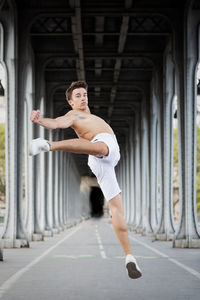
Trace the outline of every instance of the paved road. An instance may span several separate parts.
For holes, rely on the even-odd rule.
[[[165,300],[195,300],[200,299],[200,249],[173,249],[170,242],[152,242],[152,238],[147,237],[143,237],[132,232],[129,233],[133,249],[143,272],[143,277],[136,280],[128,279],[124,263],[123,253],[112,229],[111,225],[107,219],[98,220],[92,219],[78,225],[42,242],[31,242],[31,249],[4,249],[4,262],[0,262],[0,299],[5,300],[21,299],[32,300],[38,299],[41,300],[105,300],[130,300],[134,299],[141,300],[155,300],[160,299]]]

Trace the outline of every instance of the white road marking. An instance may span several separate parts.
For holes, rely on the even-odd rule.
[[[140,241],[137,239],[131,236],[130,235],[130,239],[131,239],[141,245],[152,251],[157,254],[161,256],[162,257],[167,258],[167,259],[181,268],[187,271],[191,274],[195,276],[199,279],[200,279],[200,273],[197,271],[181,263],[175,259],[169,257],[169,256],[158,250],[153,247],[150,246],[144,242]]]
[[[54,255],[53,258],[59,258],[74,259],[82,259],[93,258],[97,257],[94,255],[90,255],[91,254],[87,255]]]
[[[4,294],[8,291],[17,280],[19,280],[22,275],[28,271],[39,262],[53,250],[62,243],[69,238],[79,230],[80,230],[81,226],[79,226],[76,228],[62,239],[63,240],[58,241],[55,245],[51,247],[42,254],[35,259],[30,263],[18,271],[14,274],[8,279],[0,286],[0,298],[2,298]]]
[[[101,250],[100,252],[103,259],[106,259],[107,257],[104,251]]]
[[[105,259],[107,258],[103,245],[98,231],[97,226],[96,224],[96,231],[95,229],[96,235],[96,236],[98,243],[100,251],[101,256],[104,260]]]

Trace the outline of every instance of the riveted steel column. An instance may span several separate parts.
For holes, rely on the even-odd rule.
[[[134,135],[133,146],[134,150],[133,155],[134,153],[134,183],[133,181],[134,187],[134,196],[133,211],[132,228],[134,230],[136,226],[136,204],[137,194],[136,190],[137,182],[137,175],[138,177],[136,166],[137,166],[136,161],[136,147],[137,143],[136,132],[137,125],[136,124],[136,118],[135,118]]]
[[[59,180],[58,184],[59,188],[59,200],[58,198],[59,206],[59,212],[58,210],[59,218],[59,222],[62,229],[64,229],[63,212],[63,183],[64,185],[63,178],[63,151],[59,151],[59,163],[58,168],[59,176]],[[62,132],[60,135],[60,140],[62,140]]]
[[[148,173],[149,175],[149,170],[148,168],[149,162],[148,131],[148,126],[147,101],[146,97],[144,97],[142,105],[142,114],[141,135],[141,168],[142,172],[141,181],[141,194],[142,204],[141,225],[141,233],[144,235],[148,235],[152,234],[153,231],[150,224],[150,212],[149,191],[149,187],[148,182],[149,178]]]
[[[156,209],[157,189],[157,130],[158,124],[156,106],[156,99],[154,91],[154,81],[152,81],[151,93],[151,102],[150,123],[150,161],[149,165],[150,167],[149,173],[150,179],[150,196],[151,216],[151,226],[154,231],[155,229],[157,224],[156,219]]]
[[[130,147],[129,140],[127,140],[126,147],[126,155],[125,166],[126,182],[126,219],[128,225],[130,221]]]
[[[64,152],[63,163],[63,190],[64,188],[63,193],[63,219],[64,225],[67,225],[67,171],[68,173],[67,166],[67,154],[68,153]]]
[[[128,156],[127,147],[127,143],[125,146],[125,147],[124,164],[123,162],[124,176],[124,183],[125,199],[124,198],[125,205],[125,218],[127,223],[128,219],[128,181],[127,166]]]
[[[19,129],[17,125],[18,119],[19,117],[17,113],[17,102],[19,99],[19,81],[17,75],[17,59],[16,55],[17,51],[16,39],[17,41],[16,23],[14,9],[14,8],[1,13],[1,18],[4,23],[6,35],[4,41],[5,41],[3,49],[5,53],[1,53],[1,59],[6,71],[6,77],[11,79],[5,90],[5,96],[7,105],[6,110],[6,129],[5,133],[6,157],[6,212],[2,237],[3,241],[3,246],[6,248],[15,247],[28,246],[28,237],[27,237],[24,229],[24,225],[21,221],[22,210],[19,206],[19,195],[21,198],[22,192],[18,185],[18,178],[19,172],[18,168],[20,161],[17,160],[20,155],[18,146],[19,142]],[[3,27],[0,25],[1,40],[3,35]],[[18,214],[19,210],[20,212],[20,220]]]
[[[29,240],[31,240],[34,229],[34,214],[33,209],[34,205],[33,200],[34,202],[34,197],[33,184],[32,186],[34,173],[33,170],[33,159],[26,154],[27,166],[28,174],[26,174],[27,178],[27,195],[28,199],[27,208],[26,229]],[[29,117],[32,110],[35,94],[30,92],[27,96],[27,112],[28,116]],[[30,142],[33,138],[33,126],[32,122],[30,122],[28,117],[27,123],[27,143],[29,144]]]
[[[126,214],[127,200],[127,196],[126,181],[126,175],[125,170],[126,164],[125,166],[126,158],[126,153],[125,149],[124,149],[121,160],[122,162],[122,192],[123,190],[122,197],[124,210],[125,220],[126,218]]]
[[[200,247],[200,234],[197,226],[196,207],[195,203],[196,193],[195,178],[196,180],[196,91],[195,72],[198,59],[199,59],[197,51],[198,51],[199,36],[196,35],[197,29],[199,33],[199,24],[198,26],[200,20],[199,11],[195,10],[190,7],[187,11],[188,15],[185,15],[184,24],[184,36],[179,35],[181,31],[177,29],[176,42],[176,62],[178,66],[179,76],[178,86],[180,101],[180,118],[181,122],[180,126],[181,136],[181,159],[182,171],[181,175],[182,185],[182,189],[181,193],[182,199],[182,214],[180,227],[173,242],[173,247]],[[182,68],[183,63],[185,63],[185,69]]]
[[[157,176],[156,193],[156,228],[156,239],[160,239],[164,237],[165,240],[165,237],[164,218],[165,210],[163,192],[163,186],[164,178],[165,174],[163,173],[164,169],[163,166],[165,158],[164,153],[163,134],[164,136],[163,127],[163,105],[164,107],[163,100],[163,68],[162,68],[160,63],[156,70],[155,77],[155,91],[157,103],[157,116],[158,120],[157,127],[157,141],[156,145],[157,149],[157,168],[156,172]],[[160,203],[160,214],[158,216],[158,206]]]
[[[65,208],[66,212],[66,216],[67,226],[69,225],[69,188],[70,184],[69,179],[69,153],[66,153],[66,204]]]
[[[170,48],[167,48],[165,58],[165,75],[164,90],[163,113],[163,131],[162,135],[163,137],[162,141],[163,143],[163,153],[162,157],[163,165],[163,173],[162,171],[163,179],[163,199],[164,199],[162,224],[160,224],[160,228],[159,232],[156,236],[157,239],[162,240],[170,240],[173,238],[175,231],[173,223],[172,207],[173,209],[172,188],[173,185],[172,180],[173,161],[172,150],[172,135],[173,131],[172,116],[172,105],[173,97],[175,92],[174,87],[174,67],[172,61],[171,55]],[[167,46],[170,47],[170,44]]]
[[[140,113],[138,113],[136,117],[136,129],[135,133],[136,137],[135,154],[136,154],[135,161],[135,169],[136,173],[135,176],[136,181],[135,182],[135,192],[136,190],[135,199],[136,207],[135,214],[136,212],[135,219],[135,228],[137,231],[137,228],[140,222],[141,216],[141,169],[140,158],[141,160],[140,153]]]
[[[134,193],[135,188],[134,183],[134,163],[135,165],[134,158],[134,145],[133,141],[134,137],[134,131],[133,124],[134,126],[133,120],[130,125],[129,143],[130,145],[130,156],[129,160],[130,164],[130,219],[129,221],[130,229],[132,229],[132,227],[134,220],[134,204],[135,200]]]
[[[45,236],[52,236],[53,234],[52,228],[53,226],[53,187],[52,189],[53,181],[53,154],[51,151],[45,154],[45,168],[46,172],[45,183],[45,232]],[[52,139],[52,131],[48,131],[46,134],[46,139],[51,141]]]
[[[54,233],[58,233],[59,232],[59,228],[58,211],[58,151],[54,151],[53,154],[53,231]],[[55,131],[53,136],[55,141],[58,140],[58,131]]]
[[[44,191],[45,185],[45,176],[44,161],[44,157],[47,153],[41,153],[32,158],[34,163],[34,180],[33,184],[34,192],[34,232],[32,238],[35,241],[44,239],[45,221],[45,189]],[[42,81],[40,77],[42,73],[40,66],[37,72],[36,81],[37,81],[36,88],[37,86],[36,93],[37,100],[36,107],[40,107],[41,115],[44,116],[44,92],[45,88],[44,77]],[[41,137],[44,138],[44,128],[40,127],[36,124],[34,126],[35,132],[35,138]]]
[[[145,212],[146,194],[146,190],[145,171],[146,166],[145,153],[146,149],[145,144],[145,130],[144,126],[145,110],[145,106],[144,99],[143,99],[141,111],[140,131],[140,218],[137,230],[138,233],[142,233],[144,229],[144,222]]]

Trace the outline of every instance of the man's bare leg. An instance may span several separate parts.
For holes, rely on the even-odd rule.
[[[102,142],[93,143],[85,139],[79,138],[81,139],[73,139],[55,142],[49,142],[46,140],[38,138],[40,139],[33,140],[30,146],[29,151],[29,155],[35,155],[41,152],[60,150],[69,152],[86,154],[95,155],[108,155],[109,150],[106,144]],[[128,237],[128,232],[126,223],[124,218],[124,214],[121,195],[119,194],[109,201],[109,205],[111,210],[112,216],[112,223],[117,236],[121,244],[123,249],[126,256],[125,262],[129,277],[135,279],[141,277],[141,271],[138,266],[136,260],[132,254]]]
[[[112,199],[109,202],[108,201],[112,216],[112,224],[115,232],[119,240],[126,256],[128,254],[133,254],[133,253],[130,248],[130,244],[128,236],[128,231],[126,222],[124,218],[124,212],[121,195],[119,193],[117,196]]]
[[[108,153],[108,148],[106,144],[102,142],[99,142],[93,143],[85,139],[81,138],[74,138],[76,139],[72,139],[55,142],[54,141],[50,141],[48,142],[50,145],[50,151],[61,150],[74,153],[86,154],[93,155],[107,155]]]
[[[136,279],[142,276],[141,270],[140,269],[137,263],[132,251],[131,252],[130,244],[128,236],[128,231],[126,222],[124,218],[124,211],[122,201],[121,194],[119,194],[116,196],[108,202],[111,211],[112,217],[112,224],[114,228],[114,230],[120,242],[125,254],[125,263],[128,273],[129,277],[133,279]]]
[[[55,142],[49,142],[51,148],[50,151],[61,150],[76,153],[80,153],[94,155],[107,155],[108,149],[106,145],[102,142],[91,143],[90,141],[80,138],[82,139],[72,139]],[[121,244],[124,251],[125,255],[132,254],[129,241],[128,235],[128,231],[126,222],[124,218],[124,213],[121,195],[119,194],[109,201],[109,205],[112,215],[112,224],[115,232]]]

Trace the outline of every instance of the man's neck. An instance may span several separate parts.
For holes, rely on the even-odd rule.
[[[89,107],[88,107],[84,110],[74,109],[74,111],[76,111],[84,113],[91,114]]]

